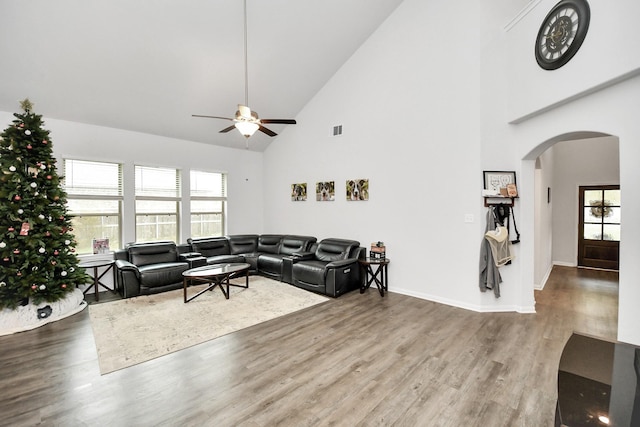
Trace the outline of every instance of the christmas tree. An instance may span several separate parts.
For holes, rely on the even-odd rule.
[[[70,217],[67,212],[66,193],[60,186],[61,177],[57,173],[49,132],[43,128],[42,116],[32,113],[32,104],[27,99],[21,102],[24,113],[14,113],[16,119],[0,136],[0,309],[12,308],[29,303],[53,302],[62,299],[79,284],[87,283],[90,279],[78,265]]]

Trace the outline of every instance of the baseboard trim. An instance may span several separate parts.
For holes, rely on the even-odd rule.
[[[394,288],[392,292],[425,300],[454,307],[476,312],[483,313],[514,312],[525,314],[535,314],[535,301],[533,306],[503,305],[482,306],[478,305],[464,303],[459,301],[441,297],[439,296],[411,291],[404,289],[400,289]]]

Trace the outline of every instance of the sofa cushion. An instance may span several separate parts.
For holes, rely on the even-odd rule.
[[[280,249],[280,254],[291,255],[294,253],[308,251],[311,245],[317,241],[316,237],[308,236],[304,236],[288,235],[283,237]]]
[[[139,267],[141,286],[149,287],[162,286],[169,284],[183,282],[182,272],[186,271],[189,267],[188,262],[173,262],[171,263],[150,264]]]
[[[257,265],[260,272],[280,277],[282,274],[283,263],[282,258],[288,255],[281,254],[261,253],[258,259]]]
[[[203,256],[207,257],[211,257],[219,255],[226,255],[230,254],[229,241],[224,237],[213,237],[215,238],[188,239],[188,241],[191,245],[193,251],[198,252]]]
[[[229,242],[231,254],[252,254],[257,252],[258,242],[258,235],[232,235],[227,237]]]
[[[245,263],[245,257],[241,255],[232,255],[228,254],[226,255],[218,255],[210,257],[207,257],[207,264],[211,265],[215,264],[238,263]]]
[[[325,278],[324,276],[325,272],[326,262],[315,260],[309,260],[293,264],[293,276],[295,280],[318,285],[320,284],[324,284]]]
[[[329,262],[341,260],[349,258],[350,253],[356,248],[359,247],[359,242],[350,240],[336,239],[323,239],[317,246],[315,254],[316,259],[320,261]]]
[[[129,261],[133,264],[140,267],[141,266],[152,264],[177,262],[178,258],[178,253],[175,243],[165,242],[167,243],[154,243],[134,245],[128,247]]]
[[[282,240],[283,236],[281,235],[261,235],[258,240],[258,246],[257,251],[260,253],[270,253],[275,254],[279,253]]]

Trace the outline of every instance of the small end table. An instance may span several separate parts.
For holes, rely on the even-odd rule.
[[[107,290],[111,291],[115,291],[115,289],[110,288],[100,281],[109,270],[113,271],[114,281],[115,285],[115,271],[113,267],[116,261],[113,260],[89,260],[78,264],[78,267],[86,269],[91,267],[93,270],[93,277],[94,281],[92,286],[87,287],[83,292],[85,295],[90,289],[95,288],[95,298],[96,302],[99,301],[99,286],[101,286]],[[106,267],[104,271],[98,276],[98,269],[101,267]]]
[[[383,297],[386,290],[388,293],[388,276],[387,267],[390,261],[388,258],[371,258],[367,257],[358,261],[364,273],[364,277],[361,285],[360,292],[362,294],[375,282],[376,285],[381,296]]]

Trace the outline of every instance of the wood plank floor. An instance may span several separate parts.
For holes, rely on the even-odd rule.
[[[160,358],[101,377],[88,311],[31,331],[0,338],[0,426],[390,426],[553,426],[557,368],[563,346],[573,330],[615,340],[617,328],[617,273],[555,267],[544,291],[536,292],[537,314],[477,313],[392,293],[382,298],[373,289],[361,296],[357,291],[326,303]]]

